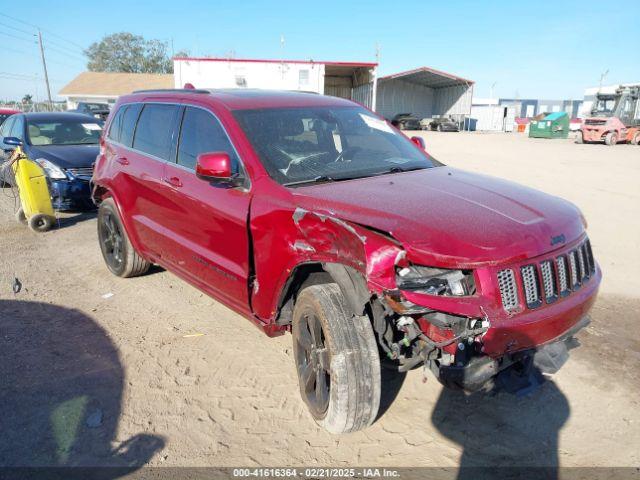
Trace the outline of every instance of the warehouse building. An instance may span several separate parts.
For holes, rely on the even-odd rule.
[[[507,107],[513,107],[515,110],[515,117],[530,118],[543,113],[566,112],[570,118],[576,118],[580,117],[582,108],[583,100],[569,100],[571,99],[559,100],[529,99],[515,99],[499,98],[499,105]]]
[[[419,118],[450,117],[461,121],[471,113],[474,81],[427,67],[421,67],[415,69],[386,76],[379,78],[377,82],[377,102],[376,111],[386,118],[390,119],[398,113],[411,113]]]
[[[175,57],[174,62],[174,86],[179,89],[188,83],[197,88],[248,88],[305,91],[351,99],[376,111],[383,116],[390,119],[398,113],[412,113],[420,118],[448,116],[459,120],[469,115],[474,81],[426,67],[386,76],[376,79],[377,64],[368,62],[352,62],[219,58]]]
[[[371,108],[375,108],[375,87],[376,63],[360,62],[342,62],[290,60],[263,60],[255,59],[176,57],[174,61],[174,86],[179,89],[188,83],[198,88],[250,88],[305,91],[351,99]]]

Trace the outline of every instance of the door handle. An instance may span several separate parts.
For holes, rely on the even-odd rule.
[[[163,182],[167,183],[172,186],[178,188],[182,186],[182,182],[179,178],[174,176],[175,177],[163,178]]]
[[[129,165],[130,162],[129,161],[126,157],[118,157],[117,159],[116,157],[116,162],[122,165]]]

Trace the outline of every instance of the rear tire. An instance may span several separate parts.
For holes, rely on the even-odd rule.
[[[29,218],[28,223],[29,227],[36,232],[45,232],[51,229],[54,223],[54,218],[48,215],[42,214],[35,214]]]
[[[610,132],[606,135],[605,140],[605,144],[610,146],[614,146],[616,145],[618,141],[618,137],[616,133],[614,132]]]
[[[310,286],[304,289],[299,295],[294,308],[292,327],[294,354],[302,397],[315,421],[331,433],[344,433],[358,431],[372,424],[379,410],[381,383],[380,363],[377,345],[369,317],[352,315],[337,284],[331,283]]]
[[[576,138],[575,143],[579,144],[583,144],[584,143],[584,139],[583,132],[579,131],[578,130]]]
[[[99,208],[97,221],[98,231],[98,237],[103,257],[108,268],[114,275],[125,278],[135,277],[143,274],[147,272],[151,264],[137,253],[130,241],[123,226],[114,201],[110,198],[103,200]]]
[[[640,143],[640,132],[637,132],[632,138],[630,142],[633,145],[639,145]]]

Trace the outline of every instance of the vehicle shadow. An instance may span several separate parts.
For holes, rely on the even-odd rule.
[[[432,414],[432,423],[443,435],[461,446],[463,450],[457,475],[457,479],[510,478],[522,478],[518,475],[531,475],[541,479],[558,479],[558,436],[560,430],[570,416],[570,406],[568,400],[549,377],[545,377],[535,365],[529,372],[533,387],[526,387],[515,394],[504,391],[512,386],[508,384],[488,392],[468,393],[443,387]],[[543,383],[536,387],[538,380]]]
[[[0,468],[17,467],[121,467],[102,471],[100,478],[116,478],[145,464],[165,443],[162,437],[145,434],[139,434],[120,442],[116,438],[124,381],[124,371],[119,359],[119,352],[103,329],[91,318],[79,311],[43,303],[8,300],[0,300],[0,350],[2,354],[0,365]]]
[[[380,420],[397,397],[407,376],[407,372],[398,372],[397,369],[393,369],[389,367],[383,367],[381,370],[381,395],[379,409],[376,421]]]
[[[65,212],[64,216],[56,215],[56,222],[54,225],[54,229],[67,228],[87,220],[94,220],[97,216],[97,210],[83,210],[81,211],[73,211]]]

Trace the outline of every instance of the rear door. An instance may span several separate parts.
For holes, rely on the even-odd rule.
[[[181,112],[180,126],[175,154],[175,162],[166,164],[163,181],[172,190],[163,203],[163,218],[167,229],[171,231],[172,246],[168,249],[171,263],[191,282],[230,305],[244,311],[248,310],[249,251],[247,224],[250,199],[248,188],[234,188],[199,179],[195,174],[196,159],[200,153],[226,151],[230,156],[236,172],[243,171],[240,159],[223,126],[213,113],[203,107],[185,106]]]
[[[176,132],[176,123],[180,107],[174,104],[152,103],[130,104],[123,113],[121,119],[114,118],[112,129],[120,128],[119,140],[112,158],[118,168],[118,177],[115,183],[121,208],[125,210],[126,221],[129,233],[135,237],[140,250],[161,262],[168,242],[167,238],[169,234],[163,224],[162,205],[166,197],[167,185],[162,181],[165,161],[169,161]]]

